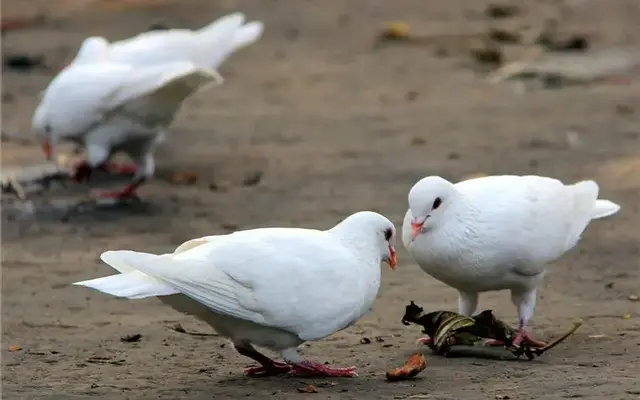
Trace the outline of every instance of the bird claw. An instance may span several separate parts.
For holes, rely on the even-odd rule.
[[[120,200],[139,199],[138,195],[133,191],[126,188],[122,190],[110,191],[100,191],[96,192],[95,196],[100,199],[109,199]]]
[[[356,367],[354,366],[343,368],[332,368],[322,364],[307,362],[295,364],[289,374],[294,376],[307,377],[356,377],[360,376],[356,372]]]
[[[503,341],[495,339],[485,339],[484,342],[485,346],[498,346],[503,347],[506,345]]]
[[[530,347],[538,348],[542,348],[548,345],[544,342],[531,338],[524,329],[518,330],[518,332],[512,342],[512,346],[519,347],[523,344],[525,344]]]
[[[416,340],[416,344],[427,345],[429,345],[433,343],[433,341],[431,337],[427,336],[419,338]]]
[[[105,163],[105,168],[108,172],[113,174],[128,175],[133,175],[138,172],[139,167],[134,164],[128,164],[112,162]]]
[[[285,374],[290,372],[294,368],[291,365],[284,363],[274,361],[272,365],[268,368],[265,368],[265,366],[259,365],[245,368],[243,372],[245,376],[250,377],[258,377],[275,376]]]

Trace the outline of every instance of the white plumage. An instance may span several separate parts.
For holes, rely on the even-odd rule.
[[[72,63],[80,63],[91,62],[91,54],[97,53],[102,54],[106,48],[109,58],[113,61],[138,66],[146,66],[178,61],[190,61],[199,67],[216,71],[225,60],[233,53],[257,41],[262,35],[265,25],[259,21],[245,22],[245,14],[236,12],[217,19],[208,25],[198,30],[178,29],[172,29],[144,32],[130,38],[110,43],[103,37],[95,36],[85,39]]]
[[[120,151],[127,153],[138,167],[131,187],[152,176],[155,168],[152,152],[161,131],[170,125],[185,99],[193,93],[214,82],[217,76],[209,70],[200,68],[187,61],[181,61],[164,64],[138,67],[109,61],[105,58],[98,60],[99,54],[94,53],[95,63],[71,64],[54,78],[48,87],[33,116],[32,129],[46,148],[54,147],[58,143],[66,141],[85,146],[87,163],[92,169],[104,165],[115,152]]]
[[[332,369],[301,358],[295,348],[305,341],[322,339],[353,324],[368,311],[377,295],[380,283],[380,262],[384,260],[395,268],[395,251],[392,246],[395,231],[392,223],[381,215],[371,212],[361,212],[352,215],[330,230],[324,231],[294,228],[262,228],[191,240],[178,247],[174,253],[159,255],[130,251],[107,251],[101,255],[102,260],[117,270],[121,274],[75,283],[115,296],[136,299],[159,296],[162,301],[180,311],[198,316],[221,334],[230,338],[239,352],[259,362],[263,366],[248,370],[248,374],[280,373],[289,371],[337,376],[352,376],[355,369]],[[253,344],[279,352],[288,364],[274,362],[254,349]]]
[[[75,166],[74,179],[78,181],[88,178],[91,170],[100,167],[109,168],[108,161],[115,152],[123,151],[133,159],[135,174],[132,183],[120,191],[102,194],[111,197],[126,197],[134,194],[135,188],[153,175],[155,168],[153,154],[156,145],[164,139],[165,129],[170,125],[183,102],[192,94],[214,81],[220,84],[223,80],[216,70],[231,53],[258,40],[263,30],[263,23],[256,21],[244,24],[245,16],[241,13],[234,13],[221,18],[198,30],[177,29],[147,32],[128,39],[112,43],[101,37],[90,37],[84,41],[74,60],[56,76],[43,93],[32,120],[32,130],[42,145],[46,156],[50,158],[58,142],[69,141],[85,147],[87,161]]]
[[[402,229],[402,240],[408,251],[425,272],[459,291],[459,312],[469,316],[476,310],[479,292],[507,289],[511,290],[513,303],[518,307],[520,334],[515,343],[527,338],[524,328],[533,314],[536,300],[536,289],[542,281],[546,264],[559,258],[578,243],[580,236],[592,219],[603,218],[616,213],[620,207],[611,201],[598,199],[599,187],[594,181],[583,181],[569,186],[555,179],[536,176],[495,176],[476,178],[453,184],[442,178],[433,176],[422,179],[411,188],[408,196],[409,208],[405,216]]]

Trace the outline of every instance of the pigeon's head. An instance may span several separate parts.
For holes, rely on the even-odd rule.
[[[430,176],[422,179],[415,184],[409,192],[408,198],[409,208],[413,217],[410,222],[411,226],[411,240],[415,239],[420,233],[431,230],[438,226],[444,220],[444,216],[451,203],[455,197],[456,190],[453,184],[445,179],[437,176]]]
[[[363,243],[372,243],[369,239],[373,239],[374,246],[380,253],[381,260],[385,262],[394,270],[397,264],[396,255],[396,251],[394,246],[396,233],[396,229],[392,222],[380,214],[370,211],[361,211],[350,215],[332,229],[339,232],[342,236],[347,238],[356,245]]]

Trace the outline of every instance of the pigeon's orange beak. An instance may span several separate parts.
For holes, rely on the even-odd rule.
[[[52,147],[48,139],[42,143],[42,149],[45,156],[47,160],[51,160],[52,158]]]
[[[414,240],[420,233],[423,227],[424,223],[424,220],[423,222],[412,222],[411,225],[411,239]]]
[[[386,261],[389,265],[392,270],[395,270],[397,265],[396,251],[395,250],[393,246],[389,246],[389,257]]]

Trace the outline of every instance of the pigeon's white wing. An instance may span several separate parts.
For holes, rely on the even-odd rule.
[[[356,258],[326,233],[299,229],[283,230],[275,235],[272,229],[265,229],[261,232],[239,233],[227,235],[168,257],[129,251],[110,251],[103,254],[103,260],[110,264],[116,257],[118,262],[164,282],[197,301],[218,312],[264,325],[279,328],[296,334],[304,340],[311,340],[324,337],[353,323],[364,313],[361,293],[365,289],[357,278],[358,271]]]
[[[474,219],[475,229],[486,232],[486,252],[490,248],[509,260],[521,260],[515,268],[518,273],[527,276],[536,275],[544,271],[545,264],[558,258],[576,244],[592,217],[598,193],[598,186],[591,181],[574,185],[564,185],[560,180],[536,176],[496,176],[470,180],[456,184],[456,188],[473,200],[474,209],[481,210]]]
[[[222,78],[214,71],[198,68],[192,63],[184,61],[158,65],[142,68],[136,68],[129,80],[131,86],[127,83],[113,93],[112,101],[113,105],[123,106],[123,110],[135,118],[136,116],[146,125],[155,126],[153,125],[166,126],[172,121],[175,114],[180,108],[184,100],[194,93],[212,84],[221,82]],[[130,90],[135,87],[140,88],[140,94],[132,99]]]
[[[166,118],[165,113],[173,113],[185,97],[204,84],[213,81],[217,75],[200,69],[187,62],[182,62],[144,68],[135,68],[131,66],[106,62],[70,65],[56,77],[45,91],[43,98],[36,110],[33,120],[34,127],[48,126],[53,135],[62,134],[69,136],[84,134],[96,124],[101,123],[109,114],[126,105],[130,105],[133,112],[139,110],[141,102],[145,104],[147,111],[151,106],[160,119]]]
[[[215,69],[229,52],[232,47],[235,34],[244,22],[244,15],[240,13],[235,13],[219,19],[199,30],[194,31],[179,29],[146,32],[129,39],[112,43],[111,48],[111,55],[116,61],[138,66],[146,66],[178,61],[190,61],[202,68]]]
[[[114,109],[113,99],[119,91],[121,100],[126,100],[121,87],[132,72],[132,68],[128,66],[108,63],[82,64],[68,66],[56,76],[45,90],[41,100],[35,112],[32,123],[34,130],[48,130],[53,137],[61,135],[66,136],[74,136],[84,134],[92,125],[101,121],[107,113]],[[130,84],[128,92],[129,99],[136,96],[135,89]]]
[[[210,241],[224,235],[210,235],[202,237],[199,238],[191,239],[182,243],[175,249],[173,254],[177,254],[188,250],[195,247],[209,242]]]

